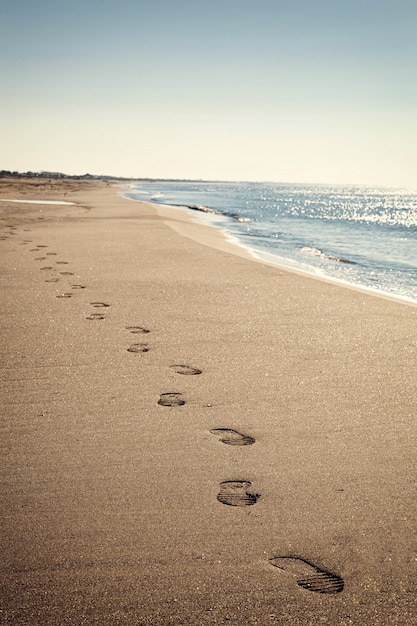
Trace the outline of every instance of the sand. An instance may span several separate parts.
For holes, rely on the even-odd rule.
[[[416,488],[417,308],[286,271],[251,259],[245,251],[226,242],[219,230],[193,223],[188,212],[122,199],[120,188],[100,182],[1,180],[0,198],[75,202],[69,205],[0,202],[2,390],[1,625],[164,625],[171,624],[400,625],[417,624],[417,521]]]

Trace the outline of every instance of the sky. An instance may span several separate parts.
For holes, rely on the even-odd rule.
[[[417,187],[417,0],[159,0],[0,0],[0,169],[23,171],[58,171],[70,174],[103,174],[136,178],[164,178],[352,184]]]

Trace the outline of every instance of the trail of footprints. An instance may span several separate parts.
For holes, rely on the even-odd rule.
[[[299,587],[305,590],[322,594],[336,594],[342,592],[344,588],[344,581],[340,576],[320,567],[309,561],[297,555],[282,555],[269,558],[270,564],[293,579]],[[243,507],[255,505],[261,496],[253,491],[251,480],[227,480],[220,483],[217,501],[224,505],[232,507]],[[215,435],[221,443],[231,446],[249,446],[255,443],[255,438],[232,428],[218,427],[210,430],[211,434]],[[166,407],[180,407],[186,403],[180,392],[165,392],[160,395],[158,405]],[[203,371],[190,365],[176,364],[169,366],[177,373],[183,375],[201,375]],[[150,332],[140,327],[128,327],[133,332]]]
[[[297,555],[277,555],[269,559],[270,565],[293,579],[300,588],[321,594],[336,594],[342,592],[344,588],[344,582],[341,577]],[[251,481],[243,479],[220,481],[217,497],[218,502],[229,507],[243,507],[256,505],[261,496],[253,491]],[[255,444],[255,438],[228,427],[215,427],[210,430],[211,434],[217,437],[219,442],[228,446],[249,446]],[[175,391],[161,393],[157,405],[164,407],[182,407],[185,403],[181,392]],[[89,304],[95,310],[90,312],[86,319],[96,321],[105,319],[105,311],[111,305],[104,302],[94,301]],[[202,370],[187,364],[174,364],[169,366],[178,375],[195,376],[202,374]],[[59,282],[61,276],[66,277],[74,275],[72,271],[62,271],[55,275],[57,269],[52,265],[40,266],[40,270],[52,273],[44,282],[53,283]],[[57,256],[56,252],[45,252],[46,245],[40,244],[29,250],[43,255],[35,257],[35,261],[52,261],[51,257]],[[147,353],[150,349],[148,343],[138,340],[127,347],[127,352],[137,354]],[[127,326],[126,328],[131,334],[144,336],[149,334],[150,330],[142,326]],[[65,291],[55,296],[59,298],[71,298],[74,293]],[[86,289],[83,284],[70,284],[72,291]],[[54,264],[59,266],[68,265],[67,261],[56,260]],[[23,240],[24,245],[32,242],[29,240]],[[15,230],[11,229],[10,234],[16,234]]]

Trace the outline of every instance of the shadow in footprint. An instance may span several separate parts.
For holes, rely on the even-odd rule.
[[[269,562],[275,567],[295,577],[297,584],[304,589],[322,594],[333,594],[340,593],[344,588],[344,580],[339,576],[321,568],[302,558],[290,556],[277,556],[269,559]]]
[[[220,491],[217,496],[217,500],[223,504],[230,506],[248,506],[256,504],[256,503],[260,496],[259,494],[248,493],[247,489],[251,486],[251,481],[225,481],[220,484]]]
[[[168,393],[164,393],[160,395],[160,399],[158,400],[158,404],[162,406],[175,407],[184,405],[185,401],[181,397],[182,394],[177,392],[170,392]]]
[[[180,364],[169,366],[177,373],[183,375],[198,375],[202,373],[200,369],[192,367],[192,366]]]
[[[247,445],[251,445],[255,443],[255,439],[247,435],[242,434],[235,430],[227,428],[215,428],[210,430],[210,433],[220,437],[220,441],[225,444],[230,445],[243,446]]]
[[[143,327],[139,326],[130,326],[125,328],[130,331],[133,334],[146,334],[150,332],[149,330]]]
[[[91,302],[90,304],[95,308],[106,308],[110,306],[111,305],[101,302]]]
[[[148,352],[149,350],[149,346],[148,348],[147,344],[141,343],[135,343],[130,346],[127,350],[128,352],[137,353],[141,353]]]

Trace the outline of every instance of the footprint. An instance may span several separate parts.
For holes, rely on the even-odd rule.
[[[63,293],[56,296],[58,298],[70,298],[74,295],[70,293]]]
[[[46,252],[47,256],[55,256],[58,254],[54,252],[47,252],[47,254]]]
[[[181,397],[182,393],[173,392],[165,393],[161,394],[158,404],[162,406],[168,406],[172,407],[177,406],[181,406],[185,404],[185,401]]]
[[[35,257],[35,260],[41,261],[46,260],[46,257]]]
[[[101,302],[92,302],[90,303],[93,307],[98,308],[105,308],[110,306],[111,305]]]
[[[56,261],[56,264],[61,264],[59,265],[68,264],[70,263],[63,261]]]
[[[150,332],[149,330],[143,327],[139,326],[130,326],[125,328],[130,331],[133,334],[146,334]]]
[[[87,320],[100,320],[105,319],[105,316],[103,314],[99,313],[93,313],[86,317]]]
[[[85,286],[78,284],[72,284],[71,287],[73,289],[84,289],[85,287]]]
[[[51,270],[55,269],[51,266],[43,266],[45,267],[41,267],[40,270]]]
[[[40,248],[46,248],[49,246],[45,245],[38,244],[37,247]]]
[[[54,282],[58,282],[59,280],[59,278],[55,277],[57,278],[54,278],[46,279],[45,282],[50,282],[50,283]]]
[[[235,445],[240,446],[251,445],[255,443],[255,439],[247,435],[242,434],[232,429],[226,428],[215,428],[210,431],[211,433],[220,437],[220,441],[225,444],[230,445]]]
[[[149,348],[146,344],[142,343],[134,343],[126,350],[133,353],[141,353],[148,352]]]
[[[202,373],[202,371],[201,370],[187,365],[181,365],[183,364],[179,365],[174,365],[170,366],[176,373],[184,375],[198,375]]]
[[[303,558],[286,556],[277,556],[269,559],[270,563],[274,566],[285,572],[292,574],[296,579],[298,585],[307,590],[323,594],[335,594],[343,591],[344,586],[344,582],[341,577],[326,570],[320,568]]]
[[[64,276],[69,276],[74,275],[74,272],[64,271],[59,273]]]
[[[217,500],[225,505],[234,506],[248,506],[256,504],[256,503],[260,496],[259,494],[248,493],[247,490],[251,485],[251,481],[225,481],[220,484],[220,491],[217,496]]]

